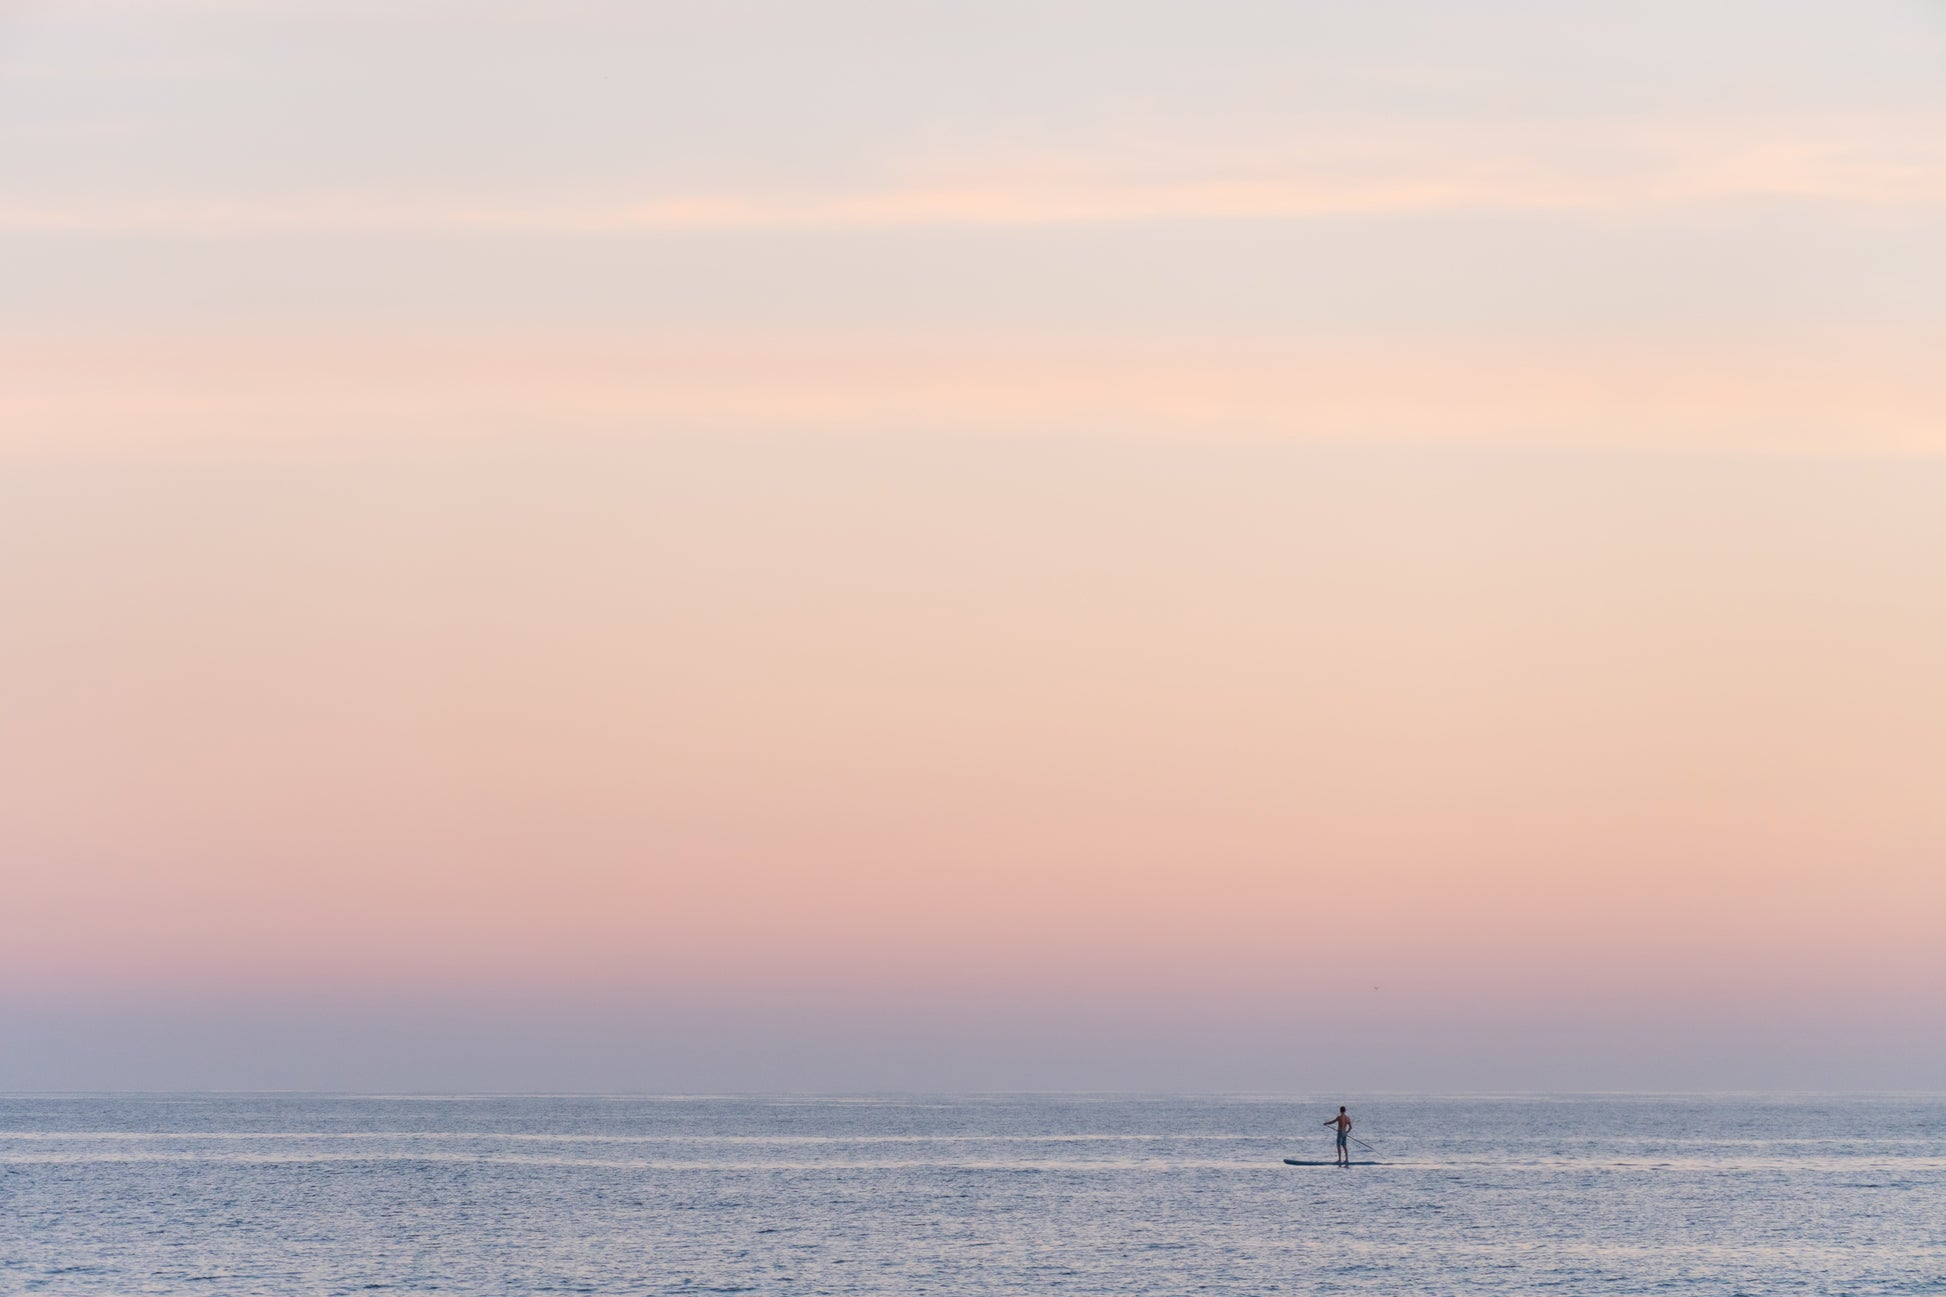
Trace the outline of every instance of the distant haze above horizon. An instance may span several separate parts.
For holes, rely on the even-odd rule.
[[[1946,1078],[1946,8],[1934,3],[700,4],[79,0],[0,8],[0,1088],[725,1091],[1906,1089]]]

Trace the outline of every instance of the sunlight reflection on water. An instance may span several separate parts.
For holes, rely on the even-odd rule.
[[[898,1100],[240,1096],[24,1096],[0,1100],[0,1290],[118,1293],[346,1292],[377,1283],[402,1291],[779,1292],[890,1294],[920,1291],[1117,1293],[1328,1291],[1602,1292],[1664,1287],[1685,1292],[1946,1293],[1946,1100],[1880,1097],[1379,1099],[1353,1107],[1384,1165],[1347,1171],[1282,1166],[1283,1156],[1330,1157],[1312,1106],[1274,1099],[1058,1097]]]

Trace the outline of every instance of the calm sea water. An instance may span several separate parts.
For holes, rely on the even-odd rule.
[[[1328,1104],[1254,1098],[428,1098],[176,1095],[0,1098],[0,1291],[89,1294],[580,1293],[1647,1293],[1946,1293],[1946,1100],[1879,1098],[1661,1098],[1351,1099],[1360,1130],[1387,1164],[1348,1170],[1284,1167],[1284,1155],[1329,1157]]]

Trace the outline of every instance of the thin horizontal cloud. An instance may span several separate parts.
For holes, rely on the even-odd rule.
[[[1222,155],[1181,146],[950,164],[934,162],[908,168],[905,177],[822,189],[704,188],[636,196],[613,193],[535,199],[530,183],[501,194],[404,194],[343,188],[327,193],[217,197],[155,194],[70,199],[0,198],[0,233],[333,233],[470,231],[559,235],[1067,224],[1158,221],[1242,221],[1391,213],[1630,210],[1770,197],[1927,209],[1946,206],[1946,123],[1897,122],[1810,123],[1793,130],[1594,128],[1507,132],[1445,127],[1232,150]]]
[[[1621,446],[1793,452],[1946,453],[1946,377],[1935,362],[1946,341],[1932,332],[1829,329],[1763,336],[1401,337],[1317,336],[1205,340],[835,335],[700,336],[279,333],[0,339],[0,421],[13,448],[47,442],[449,435],[541,428],[566,432],[757,430],[839,435],[884,431],[1006,435],[1061,434]]]

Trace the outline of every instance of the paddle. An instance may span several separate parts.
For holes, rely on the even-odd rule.
[[[1345,1137],[1368,1150],[1376,1154],[1378,1151],[1369,1144],[1358,1137],[1349,1135],[1348,1130]],[[1328,1127],[1336,1125],[1336,1121],[1333,1119],[1320,1124],[1322,1124]]]

